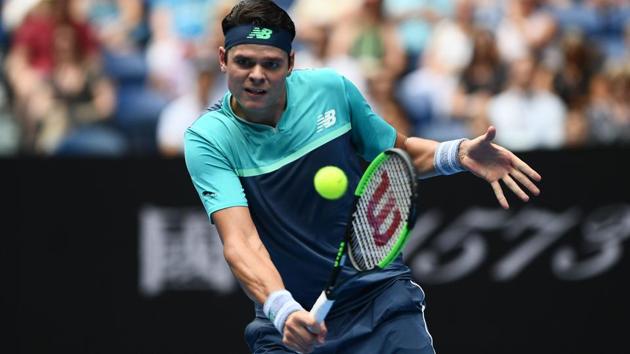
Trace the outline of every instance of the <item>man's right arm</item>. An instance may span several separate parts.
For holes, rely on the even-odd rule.
[[[240,282],[249,297],[260,304],[264,304],[269,294],[285,288],[281,278],[260,238],[254,225],[247,207],[231,207],[214,212],[212,217],[223,243],[223,250],[224,256],[233,273]]]
[[[324,325],[318,325],[314,320],[313,316],[299,306],[299,309],[291,308],[291,304],[286,303],[287,296],[294,301],[286,291],[281,277],[273,263],[267,250],[260,238],[247,207],[231,207],[216,211],[211,215],[217,228],[223,244],[223,249],[224,256],[234,275],[242,285],[244,290],[250,298],[260,304],[274,313],[270,319],[275,325],[274,316],[281,316],[284,311],[290,312],[281,325],[284,344],[303,353],[309,353],[316,342],[322,342],[326,334],[326,329]],[[318,334],[310,333],[309,328]],[[289,306],[282,306],[283,302]],[[276,307],[277,312],[272,308]]]

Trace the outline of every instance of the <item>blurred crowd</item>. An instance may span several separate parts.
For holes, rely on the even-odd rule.
[[[352,80],[368,99],[371,107],[403,133],[440,140],[477,136],[490,124],[498,128],[497,142],[516,151],[573,147],[630,144],[630,0],[277,0],[294,18],[298,34],[294,44],[297,68],[330,67]],[[225,79],[218,69],[216,48],[224,42],[219,22],[236,0],[0,0],[0,155],[78,156],[181,155],[184,130],[209,106],[220,99],[226,90]]]

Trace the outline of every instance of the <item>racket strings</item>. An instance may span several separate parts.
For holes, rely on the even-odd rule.
[[[353,231],[351,236],[349,253],[354,264],[359,270],[369,270],[374,268],[389,255],[401,234],[406,223],[411,205],[411,197],[413,193],[410,173],[405,162],[396,155],[392,155],[379,168],[366,186],[364,192],[359,199],[353,220]]]

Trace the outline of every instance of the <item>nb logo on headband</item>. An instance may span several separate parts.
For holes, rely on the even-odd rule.
[[[262,39],[269,39],[270,37],[273,32],[271,29],[255,27],[254,28],[249,34],[246,38],[251,39],[251,38]]]

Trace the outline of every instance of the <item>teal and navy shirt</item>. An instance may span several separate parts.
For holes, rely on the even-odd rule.
[[[383,150],[394,146],[397,132],[380,117],[374,113],[356,87],[349,81],[329,69],[314,70],[295,70],[287,79],[287,107],[275,127],[249,122],[235,115],[230,106],[231,93],[227,92],[222,101],[202,116],[187,130],[185,138],[185,160],[194,185],[210,218],[215,211],[233,206],[247,206],[260,236],[281,276],[286,287],[305,308],[309,309],[327,282],[338,246],[343,237],[353,199],[353,193],[349,192],[339,200],[326,200],[317,194],[313,185],[314,174],[323,166],[336,165],[348,173],[349,191],[353,191],[363,171],[363,161],[370,161]],[[379,272],[366,277],[343,293],[347,296],[367,292],[390,279],[409,274],[400,259],[384,272]],[[342,276],[352,273],[352,267],[347,266]]]

